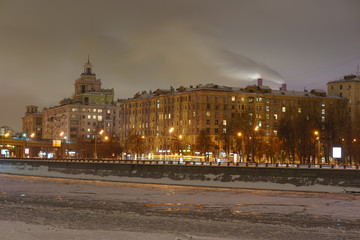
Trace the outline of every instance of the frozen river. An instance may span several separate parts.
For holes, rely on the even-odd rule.
[[[66,239],[90,240],[97,239],[121,239],[176,240],[191,239],[196,240],[249,239],[359,239],[360,230],[360,196],[356,195],[248,190],[217,188],[193,187],[94,181],[17,176],[0,174],[0,239],[4,240]]]

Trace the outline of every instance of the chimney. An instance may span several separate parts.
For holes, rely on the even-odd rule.
[[[287,86],[286,83],[283,83],[281,89],[282,91],[286,91],[287,90]]]
[[[257,79],[258,87],[261,87],[263,84],[263,79],[261,78],[259,78]]]

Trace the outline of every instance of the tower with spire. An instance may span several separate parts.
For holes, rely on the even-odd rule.
[[[88,56],[88,61],[84,65],[84,69],[79,78],[75,82],[75,92],[73,96],[73,102],[79,102],[83,104],[111,104],[114,100],[114,89],[101,89],[101,80],[96,78],[96,74],[94,73],[93,66]]]

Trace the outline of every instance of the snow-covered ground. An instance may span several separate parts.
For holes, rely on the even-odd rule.
[[[188,239],[199,240],[244,239],[358,239],[360,226],[360,196],[344,194],[307,193],[295,192],[248,190],[217,188],[193,187],[96,181],[17,176],[0,174],[0,240],[20,239],[24,240],[47,239],[76,239],[80,240],[113,239],[183,240]]]

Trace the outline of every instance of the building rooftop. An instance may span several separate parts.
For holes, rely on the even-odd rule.
[[[358,75],[359,76],[355,75],[351,74],[352,75],[347,75],[345,76],[341,79],[333,81],[328,82],[327,84],[334,83],[352,82],[360,82],[360,76]]]
[[[172,87],[168,89],[158,89],[154,91],[145,91],[136,93],[133,98],[128,98],[127,100],[143,99],[152,98],[156,96],[163,96],[177,94],[193,92],[200,91],[212,91],[227,92],[255,94],[260,94],[282,96],[309,97],[320,97],[337,98],[341,99],[341,97],[331,96],[327,96],[325,90],[319,89],[315,89],[310,91],[306,91],[284,90],[281,87],[280,90],[274,90],[267,86],[250,85],[245,88],[224,86],[211,83],[207,84],[199,84],[194,87],[190,86],[186,88],[182,86],[176,89]],[[120,99],[117,101],[126,101],[126,99]]]

